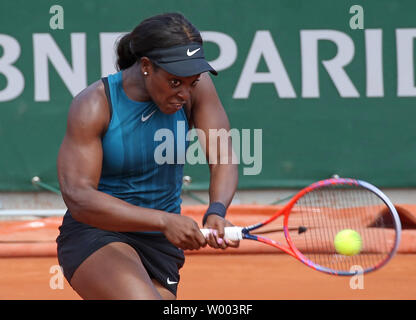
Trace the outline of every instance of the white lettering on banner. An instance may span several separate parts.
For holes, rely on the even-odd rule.
[[[416,88],[414,82],[414,38],[416,38],[416,29],[396,29],[396,34],[397,62],[397,95],[400,97],[411,97],[416,96]]]
[[[220,52],[218,58],[212,61],[209,61],[209,64],[217,71],[225,70],[233,65],[237,58],[237,46],[233,38],[228,35],[224,33],[212,31],[205,31],[201,32],[201,36],[204,42],[212,42],[219,46]]]
[[[100,46],[101,68],[101,77],[105,77],[116,72],[117,72],[116,68],[117,56],[116,51],[116,46],[120,38],[127,33],[109,33],[103,32],[99,34]]]
[[[301,98],[320,98],[319,60],[318,41],[330,41],[336,45],[337,53],[332,59],[321,62],[342,98],[356,98],[360,95],[344,68],[354,59],[355,47],[351,37],[342,32],[334,30],[300,30],[301,53]],[[71,59],[66,58],[52,36],[47,33],[34,33],[32,38],[33,42],[34,101],[50,101],[49,62],[55,69],[73,97],[87,86],[86,41],[86,33],[72,33],[70,37]],[[274,84],[277,94],[281,98],[296,98],[297,96],[270,31],[266,30],[258,30],[255,35],[233,94],[233,99],[248,99],[254,84]],[[3,54],[0,58],[0,73],[6,79],[6,85],[0,88],[0,102],[8,101],[18,98],[25,89],[25,81],[23,73],[14,65],[21,56],[21,46],[15,38],[5,34],[0,34],[0,50]],[[414,47],[413,42],[416,37],[416,28],[396,29],[397,97],[416,97],[416,90],[414,68]],[[366,67],[364,72],[366,79],[365,97],[384,97],[383,46],[383,29],[365,29],[364,34]],[[212,42],[219,46],[219,56],[210,63],[219,71],[232,67],[237,58],[237,44],[228,34],[212,31],[201,32],[206,42]],[[102,77],[116,72],[115,64],[116,60],[115,46],[118,39],[125,33],[99,33]],[[268,72],[256,72],[262,57],[267,65]]]
[[[296,98],[296,95],[278,51],[271,36],[270,31],[264,30],[266,31],[257,31],[252,44],[241,75],[232,98],[239,99],[246,99],[249,97],[250,89],[254,83],[273,83],[280,98]],[[261,59],[263,57],[270,71],[268,72],[256,72]]]
[[[35,101],[50,101],[49,77],[48,60],[53,65],[72,95],[74,96],[87,86],[86,51],[86,37],[85,33],[71,33],[72,70],[65,57],[50,34],[33,34],[34,58],[35,93]]]
[[[16,62],[20,55],[21,51],[19,43],[16,39],[8,35],[0,34],[0,45],[3,49],[3,54],[0,58],[0,73],[6,77],[7,83],[6,87],[0,91],[0,102],[8,101],[16,98],[23,92],[25,85],[25,81],[22,72],[12,64]]]
[[[320,97],[319,86],[318,53],[318,41],[323,40],[331,41],[337,45],[337,55],[330,60],[324,60],[322,63],[327,71],[338,91],[341,97],[359,97],[359,93],[346,73],[344,67],[350,63],[354,56],[354,43],[348,35],[342,32],[333,30],[301,30],[301,36],[302,77],[302,97],[307,98],[316,98]]]
[[[382,29],[366,29],[365,32],[366,63],[366,97],[384,97],[383,69],[382,50]]]

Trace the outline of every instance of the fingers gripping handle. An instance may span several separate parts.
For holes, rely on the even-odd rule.
[[[242,232],[243,227],[239,227],[233,226],[235,227],[225,227],[224,230],[225,234],[224,238],[230,240],[234,240],[234,241],[243,239]],[[207,238],[209,234],[213,232],[213,229],[200,229],[205,238]]]

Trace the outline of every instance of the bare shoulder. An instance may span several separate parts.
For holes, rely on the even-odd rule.
[[[104,85],[101,80],[98,80],[80,92],[72,101],[68,115],[68,129],[72,128],[89,130],[101,133],[105,131],[108,125],[110,117],[110,112],[104,88]]]
[[[208,73],[204,73],[200,75],[200,80],[196,86],[193,93],[192,98],[192,107],[196,109],[205,108],[210,108],[212,111],[212,108],[222,108],[222,105],[216,89],[214,84],[209,74]]]
[[[206,73],[202,73],[200,77],[200,80],[195,88],[193,98],[193,100],[197,101],[199,100],[208,98],[212,96],[212,94],[217,95],[215,87],[213,81],[207,71]]]
[[[192,119],[195,127],[203,129],[216,128],[229,128],[228,118],[221,102],[214,84],[209,74],[207,73],[202,73],[200,79],[200,80],[195,88],[192,98]]]
[[[200,80],[196,86],[192,94],[192,108],[195,112],[198,109],[211,107],[218,108],[222,108],[222,106],[214,84],[209,74],[208,73],[204,73],[200,75]]]

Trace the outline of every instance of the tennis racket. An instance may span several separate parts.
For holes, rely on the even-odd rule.
[[[244,227],[235,226],[225,228],[225,239],[238,240],[247,239],[261,242],[277,248],[292,256],[311,268],[332,275],[347,276],[375,271],[385,265],[396,253],[399,245],[401,234],[401,225],[398,213],[388,197],[377,188],[369,183],[364,181],[344,178],[334,178],[316,182],[300,191],[280,210],[265,221]],[[341,230],[352,229],[360,234],[361,242],[360,251],[353,255],[345,255],[337,252],[334,242],[336,236]],[[271,226],[279,217],[283,217],[283,224],[277,228]],[[207,229],[200,230],[206,236],[213,230]],[[262,235],[268,233],[275,234],[269,238]],[[257,229],[257,234],[251,233]],[[286,240],[286,245],[281,243]]]

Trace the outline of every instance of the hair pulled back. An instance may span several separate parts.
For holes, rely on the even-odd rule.
[[[148,52],[156,48],[167,48],[178,45],[185,45],[192,42],[196,42],[202,44],[202,39],[200,33],[197,28],[180,13],[166,13],[148,18],[144,20],[132,31],[123,36],[120,40],[117,47],[117,66],[118,70],[123,70],[128,68]]]

